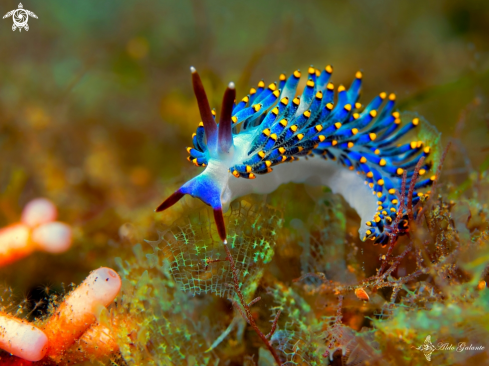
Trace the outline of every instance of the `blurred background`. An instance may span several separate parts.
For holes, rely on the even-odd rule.
[[[489,165],[489,109],[487,103],[489,88],[489,2],[477,0],[453,1],[263,1],[127,1],[95,1],[28,0],[22,4],[39,17],[29,19],[30,31],[12,31],[12,18],[0,21],[0,226],[6,226],[19,220],[23,206],[34,197],[48,197],[59,207],[59,219],[72,225],[75,231],[72,249],[61,255],[37,253],[0,269],[0,284],[12,287],[19,300],[24,298],[34,303],[50,287],[58,291],[71,282],[79,283],[89,271],[103,265],[115,268],[114,257],[132,256],[130,245],[157,237],[156,229],[172,223],[172,214],[154,214],[153,210],[177,185],[201,170],[186,161],[186,149],[200,120],[190,81],[189,66],[195,66],[201,73],[212,107],[219,108],[225,85],[231,80],[236,83],[239,99],[260,80],[276,81],[281,72],[289,74],[298,68],[334,66],[333,82],[349,84],[357,70],[364,72],[363,103],[382,91],[397,93],[399,109],[418,112],[441,131],[443,144],[453,141],[444,172],[446,185],[461,184],[472,170],[486,170]],[[18,8],[17,1],[1,0],[0,14]],[[296,194],[304,197],[305,208],[314,202],[300,185]],[[287,212],[289,219],[294,217],[294,212]]]

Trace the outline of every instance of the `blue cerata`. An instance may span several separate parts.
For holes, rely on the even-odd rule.
[[[357,72],[349,90],[341,85],[336,89],[330,81],[333,69],[328,65],[321,71],[312,67],[308,68],[308,78],[301,96],[296,96],[301,74],[298,70],[288,77],[280,75],[279,82],[266,86],[263,81],[238,103],[235,99],[235,85],[231,82],[225,91],[218,124],[210,107],[200,78],[195,68],[191,68],[193,86],[202,119],[193,137],[193,147],[188,148],[188,160],[205,169],[202,173],[187,182],[160,205],[155,211],[163,211],[177,202],[186,194],[200,199],[213,208],[215,220],[220,238],[226,243],[226,232],[223,215],[232,201],[238,197],[252,193],[265,194],[272,192],[283,183],[292,182],[327,186],[335,193],[340,193],[360,215],[362,222],[359,232],[363,240],[368,238],[383,245],[389,243],[388,227],[394,224],[407,226],[406,201],[401,205],[400,199],[409,195],[401,194],[403,175],[407,177],[405,185],[407,194],[418,160],[429,155],[431,148],[421,141],[398,142],[421,123],[417,116],[402,124],[400,113],[395,110],[395,94],[380,93],[365,108],[358,102],[362,81],[362,72]],[[418,191],[434,183],[435,175],[416,182],[411,204],[416,204],[424,194]],[[418,172],[422,177],[431,169],[431,163],[423,163]],[[395,221],[400,214],[404,219]]]

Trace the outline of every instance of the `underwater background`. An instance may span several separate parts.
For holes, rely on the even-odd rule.
[[[164,213],[154,214],[155,207],[180,185],[203,170],[188,163],[186,149],[200,120],[188,69],[195,65],[203,79],[211,107],[219,107],[226,84],[235,81],[238,99],[263,78],[268,83],[299,68],[334,66],[333,82],[349,85],[357,70],[363,71],[362,103],[384,91],[397,93],[397,109],[420,114],[441,133],[439,158],[445,155],[435,194],[426,202],[424,218],[399,240],[390,258],[387,249],[358,238],[359,216],[343,199],[326,188],[287,184],[268,196],[251,195],[235,201],[226,217],[231,246],[239,273],[240,285],[247,302],[259,296],[250,313],[265,334],[276,326],[270,341],[284,365],[409,365],[430,364],[419,348],[430,334],[433,343],[484,345],[485,351],[433,351],[430,363],[438,365],[489,364],[489,293],[485,286],[489,273],[489,175],[489,1],[255,1],[76,1],[35,0],[22,4],[40,18],[29,18],[29,31],[12,31],[12,19],[0,21],[0,228],[18,222],[25,205],[34,198],[46,197],[57,206],[59,220],[70,225],[73,231],[72,248],[58,255],[38,251],[0,267],[0,310],[42,327],[68,294],[95,269],[103,266],[116,270],[122,279],[122,289],[115,302],[97,315],[97,322],[108,328],[107,339],[93,349],[78,341],[59,358],[43,359],[37,364],[166,365],[275,365],[264,343],[240,315],[229,264],[217,261],[226,257],[213,224],[212,211],[199,201],[188,197]],[[17,1],[2,0],[0,10],[4,14],[18,6]],[[2,352],[0,364],[23,362]],[[389,268],[381,277],[376,270]]]

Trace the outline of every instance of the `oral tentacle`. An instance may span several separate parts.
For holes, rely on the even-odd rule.
[[[221,111],[219,124],[218,129],[218,141],[219,151],[224,153],[228,153],[230,148],[233,144],[232,127],[232,116],[234,103],[236,96],[235,84],[231,82],[228,86],[224,94]]]
[[[185,194],[180,189],[176,191],[170,196],[162,203],[156,208],[155,212],[161,212],[167,209],[172,206],[180,200]]]
[[[196,97],[207,140],[208,144],[215,140],[216,137],[217,125],[213,117],[212,112],[210,108],[207,96],[200,77],[197,71],[194,67],[191,67],[193,89]]]

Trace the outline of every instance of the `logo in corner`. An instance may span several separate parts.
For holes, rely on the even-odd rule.
[[[425,340],[423,344],[417,347],[414,348],[423,352],[427,360],[427,361],[431,361],[431,355],[437,348],[432,344],[431,339],[431,335],[428,335]]]
[[[485,346],[475,345],[471,345],[473,344],[468,345],[464,342],[460,342],[456,345],[446,342],[438,342],[436,346],[432,343],[431,339],[431,335],[428,335],[425,340],[423,344],[417,347],[410,347],[423,352],[427,360],[427,361],[431,361],[431,356],[434,351],[447,351],[466,352],[466,351],[473,352],[477,352],[485,350]]]
[[[13,23],[12,30],[14,31],[18,28],[20,33],[23,27],[27,32],[29,29],[28,22],[29,16],[31,16],[37,19],[39,17],[32,12],[23,8],[23,4],[19,3],[18,8],[7,13],[7,14],[3,16],[3,19],[7,18],[11,16],[12,16],[14,25]]]

